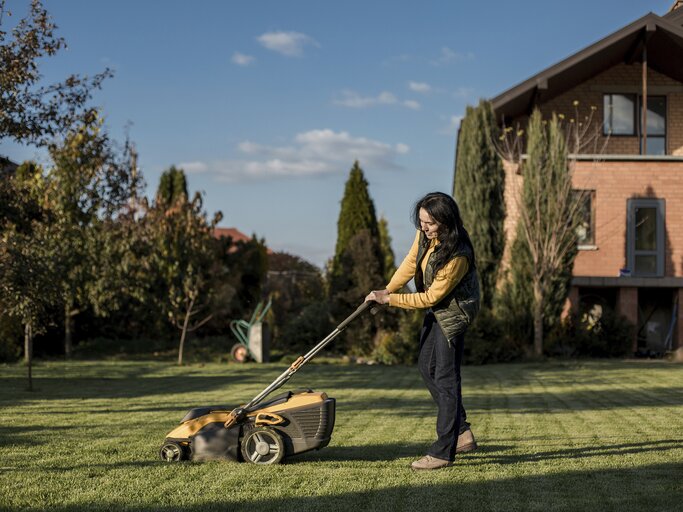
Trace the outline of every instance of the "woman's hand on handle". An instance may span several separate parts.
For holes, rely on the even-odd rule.
[[[386,290],[376,290],[369,293],[364,301],[374,301],[380,304],[389,304],[389,297],[390,291]]]

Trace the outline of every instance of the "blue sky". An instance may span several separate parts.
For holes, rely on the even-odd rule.
[[[57,81],[72,73],[92,75],[109,66],[116,73],[96,95],[94,103],[102,107],[110,134],[122,141],[127,130],[139,153],[139,163],[151,196],[163,170],[174,164],[187,170],[190,191],[204,191],[207,211],[223,211],[223,225],[265,238],[271,249],[292,252],[320,266],[334,253],[337,219],[345,180],[355,158],[364,170],[377,211],[386,217],[399,261],[415,236],[409,220],[412,203],[425,193],[436,190],[451,192],[457,124],[467,105],[494,96],[651,11],[662,16],[673,0],[481,1],[257,1],[139,1],[46,0],[46,4],[69,48],[41,65],[46,81]],[[44,158],[36,149],[0,140],[0,153],[17,161]],[[29,1],[8,0],[15,20],[23,13]]]

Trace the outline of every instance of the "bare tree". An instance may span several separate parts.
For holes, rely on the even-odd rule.
[[[531,284],[534,331],[534,354],[540,357],[543,353],[544,315],[550,300],[565,300],[575,256],[582,211],[581,206],[586,199],[585,192],[573,189],[572,178],[578,156],[584,154],[601,155],[607,141],[602,139],[592,123],[594,109],[580,121],[578,115],[578,102],[574,102],[575,116],[569,119],[561,114],[553,114],[549,120],[543,120],[540,111],[536,108],[529,119],[526,129],[505,127],[497,142],[498,150],[504,159],[519,166],[523,178],[521,190],[512,190],[518,208],[521,231],[531,259]]]

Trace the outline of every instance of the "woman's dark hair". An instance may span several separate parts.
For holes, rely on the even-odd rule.
[[[474,266],[474,249],[468,234],[464,227],[457,204],[451,196],[440,192],[434,192],[426,195],[415,204],[413,211],[413,221],[417,229],[421,230],[419,213],[422,208],[429,214],[431,218],[439,224],[438,235],[439,244],[435,250],[433,269],[435,273],[445,266],[454,256],[460,244],[466,244],[472,251],[472,260],[469,265]]]

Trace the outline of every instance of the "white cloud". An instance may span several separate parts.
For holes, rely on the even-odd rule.
[[[459,87],[453,92],[453,96],[456,98],[461,98],[465,99],[473,97],[475,93],[475,89],[471,87]]]
[[[209,169],[205,163],[197,161],[192,162],[182,162],[177,166],[182,169],[188,173],[202,173],[207,171]]]
[[[405,107],[415,110],[419,110],[421,107],[419,102],[412,100],[407,100],[402,103]]]
[[[251,64],[255,61],[254,57],[249,55],[243,54],[239,52],[234,52],[231,61],[236,64],[242,66],[247,66]]]
[[[408,85],[409,89],[412,91],[424,94],[426,94],[432,91],[432,87],[428,84],[423,82],[418,82],[410,81]]]
[[[448,124],[439,131],[441,133],[447,135],[455,135],[459,128],[461,122],[464,116],[458,115],[452,115],[448,120]]]
[[[445,65],[452,62],[470,60],[474,60],[474,54],[470,52],[464,53],[460,53],[453,50],[447,47],[442,47],[439,57],[431,61],[431,64],[437,66]]]
[[[303,50],[306,45],[321,46],[314,39],[304,34],[297,32],[280,32],[271,32],[265,33],[257,38],[258,42],[267,49],[277,52],[288,57],[299,57],[303,55]]]
[[[341,98],[334,99],[334,104],[352,108],[365,108],[378,105],[386,105],[395,104],[399,101],[394,94],[386,91],[382,92],[376,97],[364,97],[354,91],[344,90],[341,94]]]
[[[233,182],[276,178],[281,177],[298,177],[342,173],[346,173],[354,161],[358,160],[365,169],[386,169],[393,170],[402,168],[396,162],[397,156],[407,154],[410,150],[408,145],[400,143],[393,145],[379,141],[362,137],[353,137],[347,132],[338,132],[328,129],[318,129],[297,134],[291,144],[286,146],[270,146],[247,141],[241,142],[238,146],[239,152],[244,155],[245,159],[226,160],[204,164],[206,168],[219,181]]]
[[[419,109],[420,105],[418,102],[411,100],[400,101],[392,92],[384,91],[376,96],[362,96],[357,92],[348,90],[344,90],[339,97],[332,101],[336,105],[352,108],[367,108],[382,105],[400,105],[412,109]]]

